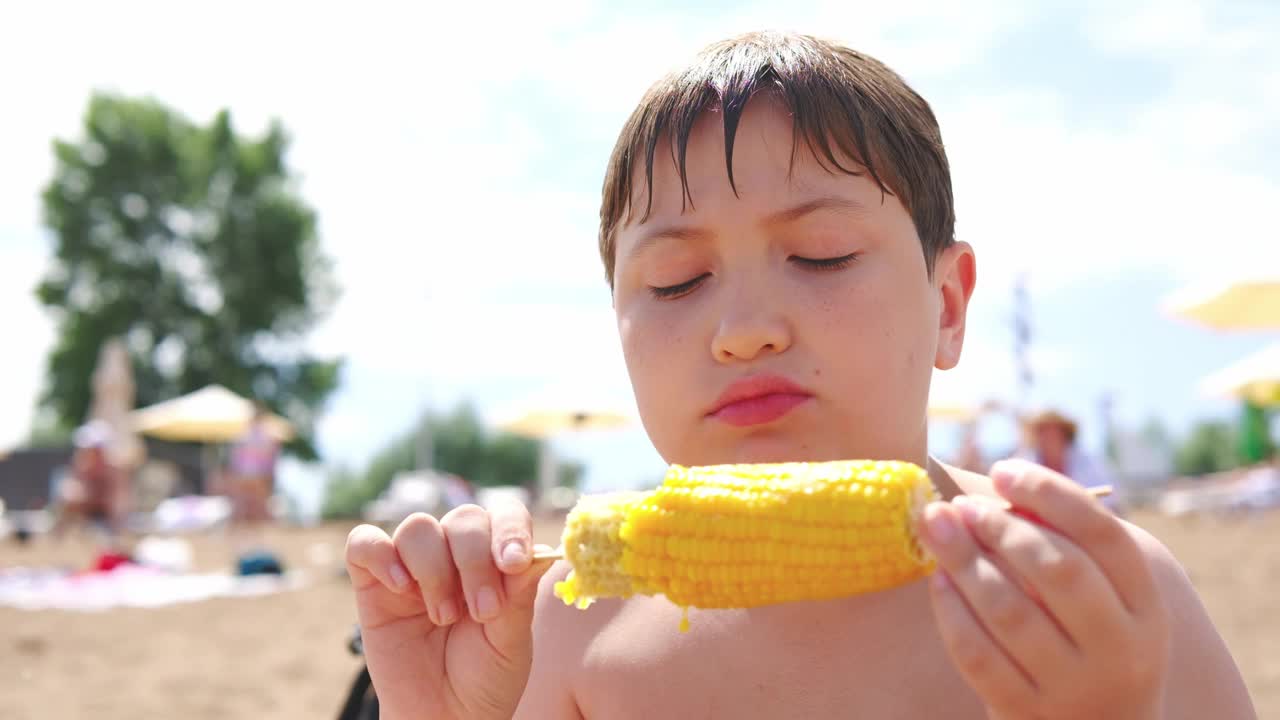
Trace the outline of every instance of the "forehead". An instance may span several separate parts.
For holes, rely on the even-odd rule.
[[[624,231],[657,222],[669,222],[683,215],[710,215],[732,202],[737,213],[756,208],[764,213],[793,203],[797,197],[819,195],[856,195],[863,183],[880,192],[862,173],[862,164],[847,155],[836,153],[838,163],[855,174],[829,167],[830,163],[822,163],[803,136],[797,137],[792,116],[783,102],[771,93],[760,93],[746,105],[735,128],[727,136],[722,112],[716,106],[705,109],[694,123],[683,151],[683,178],[681,174],[681,149],[676,139],[667,136],[657,144],[652,167],[652,188],[647,181],[645,164],[639,161],[633,171],[629,211],[618,229]]]

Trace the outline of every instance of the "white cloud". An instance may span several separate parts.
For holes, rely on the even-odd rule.
[[[1246,151],[1269,132],[1272,142],[1280,141],[1273,118],[1280,105],[1280,49],[1274,41],[1280,29],[1280,11],[1263,3],[1220,4],[1197,0],[1176,0],[1172,2],[1145,2],[1126,6],[1109,3],[1095,6],[1087,25],[1093,45],[1121,61],[1137,58],[1147,61],[1160,60],[1176,70],[1165,93],[1134,119],[1131,131],[1167,147],[1177,147],[1180,156],[1195,155],[1198,162],[1211,163],[1231,146]]]
[[[958,235],[977,246],[981,275],[1003,282],[1025,268],[1038,288],[1050,289],[1100,274],[1117,274],[1136,269],[1165,270],[1185,279],[1277,259],[1277,245],[1263,246],[1258,237],[1269,226],[1273,208],[1280,206],[1280,181],[1195,162],[1193,153],[1181,152],[1192,139],[1173,144],[1134,133],[1084,130],[1068,126],[1051,99],[1013,95],[943,108],[941,121],[948,137],[956,195]]]

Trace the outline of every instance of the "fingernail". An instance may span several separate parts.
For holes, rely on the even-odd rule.
[[[501,554],[501,562],[505,567],[514,569],[519,568],[526,564],[529,557],[522,541],[514,540],[507,543],[504,547]]]
[[[456,601],[452,598],[446,598],[440,602],[437,608],[437,614],[440,625],[449,625],[455,622],[458,618],[458,611]]]
[[[477,591],[475,598],[475,609],[476,619],[481,622],[489,620],[497,616],[499,611],[497,595],[493,589],[489,587],[484,587]]]
[[[925,512],[925,523],[928,534],[934,541],[940,544],[948,544],[956,537],[956,527],[944,508],[939,505],[930,505]]]
[[[394,586],[398,590],[404,589],[409,583],[409,577],[407,572],[400,563],[394,563],[390,566],[389,573]]]

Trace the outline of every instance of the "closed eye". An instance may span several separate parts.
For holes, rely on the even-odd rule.
[[[666,299],[678,297],[686,294],[692,291],[708,277],[711,273],[704,273],[685,282],[674,285],[659,287],[650,286],[650,290],[655,297],[662,299]]]
[[[793,255],[789,259],[798,265],[805,268],[815,270],[839,270],[847,267],[857,260],[860,254],[856,252],[841,256],[828,258],[807,258]]]

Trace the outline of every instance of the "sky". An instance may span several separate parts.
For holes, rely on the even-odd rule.
[[[1217,333],[1170,317],[1160,303],[1179,287],[1280,267],[1280,242],[1273,222],[1280,195],[1280,7],[1270,2],[835,2],[630,3],[623,11],[597,0],[437,7],[422,3],[225,2],[200,6],[160,2],[32,3],[0,9],[0,98],[0,306],[12,341],[0,356],[0,448],[18,444],[27,432],[54,328],[31,295],[52,247],[39,215],[38,192],[52,173],[51,138],[75,138],[91,90],[152,96],[203,122],[225,106],[241,131],[258,132],[277,117],[294,137],[289,161],[320,218],[319,232],[343,290],[339,304],[308,340],[313,351],[346,357],[344,380],[320,426],[319,445],[328,462],[359,464],[424,410],[470,400],[492,421],[535,398],[570,394],[626,408],[632,403],[596,242],[600,180],[617,132],[648,84],[708,43],[749,29],[797,30],[835,39],[884,60],[928,99],[939,119],[953,171],[959,237],[977,250],[979,277],[961,366],[936,378],[937,394],[961,401],[1012,395],[1012,286],[1025,273],[1032,304],[1034,404],[1058,406],[1082,419],[1086,443],[1098,443],[1099,398],[1112,393],[1116,420],[1134,426],[1157,416],[1178,432],[1198,418],[1231,417],[1235,407],[1196,389],[1200,378],[1275,339],[1275,335]],[[630,485],[652,479],[663,467],[640,428],[559,439],[558,452],[587,461],[591,488]],[[310,503],[319,496],[321,470],[292,465],[285,483]],[[1008,437],[997,427],[983,441],[997,447]]]

